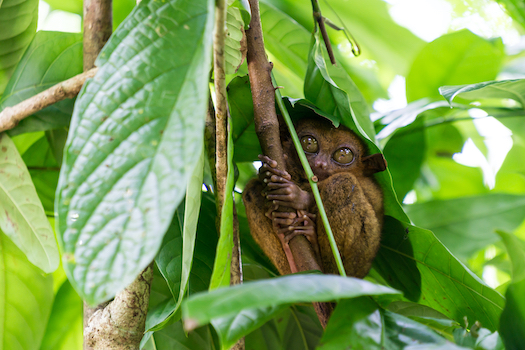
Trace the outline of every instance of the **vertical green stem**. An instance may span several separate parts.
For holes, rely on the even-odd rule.
[[[293,142],[305,171],[313,193],[316,202],[319,210],[319,215],[323,222],[328,238],[338,269],[340,275],[346,277],[346,275],[340,254],[336,244],[334,236],[332,231],[322,202],[317,184],[313,179],[317,179],[314,174],[302,149],[301,144],[287,110],[283,103],[281,94],[279,89],[275,89],[276,101],[290,132]],[[272,81],[274,86],[277,86],[274,77],[272,73]]]

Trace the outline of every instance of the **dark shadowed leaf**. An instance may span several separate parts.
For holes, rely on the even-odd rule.
[[[507,303],[501,317],[499,330],[507,350],[514,350],[521,349],[525,343],[525,301],[523,296],[525,295],[525,251],[523,241],[519,240],[516,236],[502,232],[498,232],[504,242],[512,263],[512,281],[508,288],[506,293]]]
[[[76,104],[65,152],[58,193],[58,217],[59,241],[62,247],[64,267],[73,286],[85,300],[92,304],[108,299],[131,282],[154,258],[175,210],[185,193],[187,181],[195,166],[195,154],[200,153],[208,89],[209,60],[212,22],[212,1],[171,0],[165,2],[143,1],[112,36],[97,59],[99,70],[96,76],[85,84]]]
[[[439,336],[427,327],[410,319],[386,310],[378,309],[377,304],[371,299],[363,297],[354,299],[341,301],[337,306],[330,320],[320,345],[319,349],[328,350],[347,349],[347,348],[372,350],[423,349],[433,349],[452,350],[467,349],[456,345]]]

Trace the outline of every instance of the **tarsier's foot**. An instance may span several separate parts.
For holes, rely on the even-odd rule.
[[[317,215],[306,212],[302,210],[297,210],[297,216],[289,226],[282,227],[277,230],[278,234],[284,234],[284,241],[287,245],[291,239],[298,235],[302,235],[306,237],[311,244],[314,251],[319,264],[321,264],[321,258],[320,251],[317,234],[315,220]]]

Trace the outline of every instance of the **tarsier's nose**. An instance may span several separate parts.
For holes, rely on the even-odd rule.
[[[324,159],[320,158],[318,158],[314,161],[314,165],[317,169],[318,168],[325,170],[327,167],[327,163]]]

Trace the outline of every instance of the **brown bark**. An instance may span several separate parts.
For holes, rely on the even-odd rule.
[[[268,61],[265,53],[258,1],[254,0],[249,0],[251,11],[250,29],[246,32],[248,49],[247,58],[248,67],[254,110],[254,120],[255,128],[263,153],[278,163],[277,169],[284,170],[285,165],[279,130],[279,125],[275,108],[275,89],[271,80],[272,65]],[[315,252],[305,236],[299,235],[290,240],[289,245],[297,267],[299,271],[316,270],[322,270],[315,257]],[[324,328],[331,312],[331,306],[325,303],[313,303],[320,321]],[[278,210],[289,211],[281,206]]]
[[[83,46],[83,65],[84,71],[88,70],[94,67],[94,63],[101,50],[111,35],[112,31],[112,0],[84,0],[84,10],[83,17],[84,21]]]
[[[277,169],[284,170],[284,161],[283,152],[280,139],[279,124],[275,109],[275,91],[272,83],[270,73],[273,66],[268,61],[265,52],[258,4],[258,0],[249,0],[252,14],[250,25],[250,29],[246,32],[247,36],[248,52],[247,56],[248,68],[254,108],[254,121],[256,132],[260,142],[263,153],[278,163]],[[314,270],[321,270],[321,269],[315,258],[315,254],[308,240],[303,235],[298,235],[291,240],[289,244],[297,266],[299,271]]]
[[[51,105],[67,98],[73,98],[78,94],[86,79],[94,76],[97,70],[97,67],[86,72],[73,77],[35,95],[28,99],[21,102],[14,106],[5,108],[0,114],[0,132],[14,128],[21,120]]]
[[[97,309],[89,319],[87,327],[84,330],[84,344],[90,348],[96,350],[138,350],[140,346],[140,342],[143,336],[150,295],[150,288],[153,277],[153,263],[152,263],[123,291],[117,294],[114,300],[109,303],[106,307]]]

